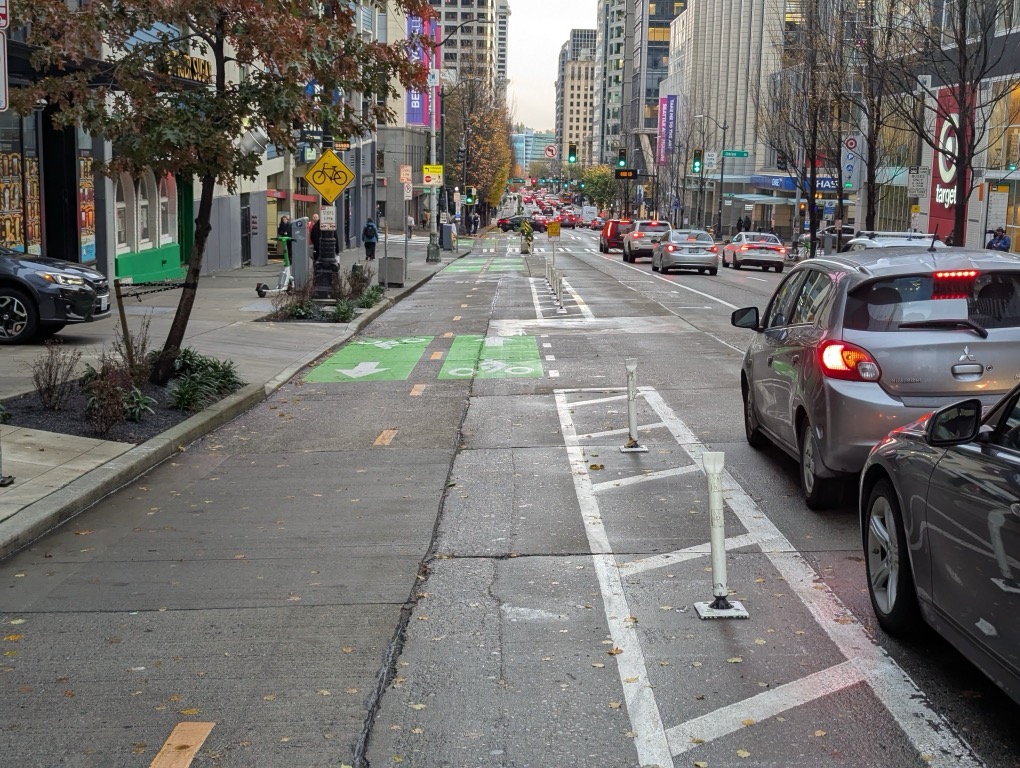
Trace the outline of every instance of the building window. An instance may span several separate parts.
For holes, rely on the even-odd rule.
[[[151,240],[149,216],[150,210],[147,179],[144,178],[138,181],[137,193],[138,197],[139,230],[140,240],[141,244],[147,244]]]
[[[115,201],[116,211],[116,241],[118,249],[127,247],[127,212],[123,180],[118,178],[116,185]]]

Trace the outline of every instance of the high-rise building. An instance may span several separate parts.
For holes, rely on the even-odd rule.
[[[629,102],[632,28],[628,21],[628,12],[633,3],[626,0],[598,0],[595,57],[596,64],[592,130],[592,152],[594,163],[609,163],[621,145],[623,114],[623,104]]]
[[[435,8],[440,25],[440,40],[449,38],[442,47],[442,67],[445,73],[454,73],[453,80],[482,79],[494,90],[499,84],[501,70],[504,83],[506,75],[506,44],[507,18],[509,14],[509,0],[472,0],[470,7],[466,4],[456,5],[446,0],[430,0],[430,4]],[[498,44],[502,38],[502,49]]]
[[[560,50],[556,88],[556,143],[560,160],[565,166],[568,146],[572,143],[578,146],[578,163],[582,165],[591,160],[591,130],[594,100],[596,31],[592,29],[574,29]]]
[[[670,23],[686,9],[687,0],[668,0],[664,2],[638,2],[633,4],[633,47],[631,59],[631,89],[629,102],[623,102],[628,110],[623,128],[626,140],[623,145],[628,147],[631,166],[648,169],[654,167],[658,123],[659,85],[667,76],[669,68],[670,42]],[[711,41],[715,53],[728,50],[714,38],[703,32],[706,41]],[[731,28],[740,30],[744,23],[735,24],[730,20]]]
[[[504,94],[508,80],[508,36],[509,18],[511,14],[509,0],[495,0],[495,49],[496,71],[496,84],[499,93]]]

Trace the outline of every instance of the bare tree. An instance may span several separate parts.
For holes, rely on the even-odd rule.
[[[898,97],[892,101],[897,115],[933,151],[936,168],[932,218],[939,219],[938,213],[951,214],[955,242],[965,242],[968,202],[983,169],[976,164],[986,143],[994,143],[1008,124],[994,125],[990,119],[1000,104],[1020,82],[1020,21],[1015,11],[1014,0],[910,0],[907,6],[896,6],[896,16],[890,19],[887,28],[902,56],[888,70]]]

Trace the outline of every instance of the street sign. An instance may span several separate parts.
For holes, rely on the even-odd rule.
[[[336,206],[328,205],[320,207],[320,230],[325,231],[335,231],[337,227],[337,211]]]
[[[443,165],[423,165],[423,185],[430,187],[439,187],[443,185]]]
[[[545,157],[551,159],[557,157],[557,147],[554,145],[547,145],[544,150]]]
[[[454,207],[459,209],[461,200],[461,193],[458,191],[454,191]]]
[[[412,181],[412,167],[409,165],[400,165],[399,176],[399,181],[402,183],[407,183]]]
[[[549,239],[554,238],[559,238],[560,236],[561,226],[560,222],[552,221],[547,223],[547,236]]]
[[[705,170],[713,170],[717,167],[718,161],[718,153],[714,151],[708,151],[704,153],[704,166]]]
[[[413,199],[413,185],[410,181],[403,184],[403,198],[405,201],[409,201]]]
[[[350,151],[351,147],[351,143],[350,140],[335,140],[334,145],[334,149],[337,151]]]
[[[749,152],[740,150],[725,150],[725,148],[722,152],[722,157],[727,158],[738,158],[736,157],[744,158],[749,156]]]
[[[907,191],[909,197],[927,198],[929,194],[929,182],[931,175],[931,168],[926,166],[911,166],[908,170],[908,178]]]
[[[356,177],[353,171],[347,167],[333,150],[327,149],[317,161],[309,168],[304,177],[307,182],[330,204],[354,181]]]
[[[8,0],[0,0],[0,30],[6,30],[9,26],[9,4]]]
[[[863,160],[861,146],[863,139],[862,135],[858,133],[849,133],[843,141],[841,151],[841,164],[844,190],[858,189],[861,185],[863,174]]]

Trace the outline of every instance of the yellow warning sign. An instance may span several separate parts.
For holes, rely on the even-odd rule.
[[[332,149],[326,149],[316,162],[309,169],[303,178],[322,196],[328,204],[333,203],[336,199],[356,178],[354,173]]]
[[[547,223],[547,238],[559,238],[561,226],[560,222],[555,221],[551,221]]]

